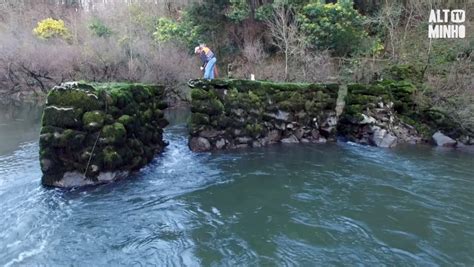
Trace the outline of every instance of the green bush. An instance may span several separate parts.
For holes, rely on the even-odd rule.
[[[323,4],[319,2],[309,4],[304,7],[300,15],[301,28],[307,39],[309,46],[318,49],[331,49],[336,56],[343,56],[351,54],[361,43],[368,35],[364,28],[364,16],[360,15],[352,6],[352,1],[346,1],[342,3],[335,3]]]
[[[112,30],[106,26],[103,22],[98,19],[94,19],[89,25],[89,29],[96,35],[100,37],[108,37],[112,34]]]
[[[242,21],[250,17],[251,12],[250,7],[246,0],[230,0],[230,6],[227,13],[225,14],[232,20],[238,22]]]

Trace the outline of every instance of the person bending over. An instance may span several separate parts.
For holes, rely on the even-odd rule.
[[[201,44],[201,45],[195,48],[195,53],[199,55],[202,62],[201,70],[204,70],[204,79],[206,79],[211,80],[215,78],[215,67],[217,59],[216,59],[215,55],[205,44]]]

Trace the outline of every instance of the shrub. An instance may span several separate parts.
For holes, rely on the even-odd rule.
[[[57,38],[61,38],[66,40],[70,38],[71,36],[69,31],[65,25],[64,21],[60,20],[56,20],[51,18],[48,18],[38,22],[37,27],[33,29],[34,34],[40,38],[44,39]]]
[[[105,25],[101,20],[95,19],[90,23],[89,28],[93,33],[99,37],[107,37],[111,35],[112,34],[112,30]]]
[[[300,15],[301,29],[306,35],[309,46],[320,49],[330,49],[336,56],[344,56],[350,54],[359,46],[363,39],[367,37],[367,33],[364,29],[364,16],[360,15],[352,6],[352,1],[346,1],[342,3],[335,3],[323,4],[319,2],[309,4],[304,7]]]

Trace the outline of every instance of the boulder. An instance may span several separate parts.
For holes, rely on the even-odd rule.
[[[275,143],[280,141],[281,139],[281,132],[277,130],[273,130],[269,132],[267,136],[268,137],[268,141],[271,143]]]
[[[210,130],[205,130],[199,133],[200,136],[205,138],[210,139],[217,137],[220,133],[220,132],[216,130],[212,130],[212,129]]]
[[[371,126],[370,129],[372,131],[372,135],[370,135],[369,140],[370,144],[375,145],[373,146],[388,148],[396,146],[397,142],[397,137],[392,134],[386,129],[384,129],[378,126]]]
[[[445,135],[439,131],[437,131],[432,137],[434,142],[437,146],[446,147],[454,147],[457,145],[457,141]]]
[[[290,121],[290,113],[285,111],[279,110],[278,109],[276,113],[267,113],[265,114],[266,116],[277,120],[286,122]]]
[[[359,121],[359,124],[372,124],[376,123],[376,119],[363,113],[361,113],[362,119],[363,120]]]
[[[216,147],[217,149],[221,149],[224,148],[225,144],[226,146],[226,140],[223,138],[219,139],[216,143]]]
[[[192,151],[197,152],[203,152],[210,151],[211,149],[211,145],[208,139],[207,139],[203,137],[192,137],[189,143],[189,147]]]

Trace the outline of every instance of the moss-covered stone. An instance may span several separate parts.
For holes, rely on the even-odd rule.
[[[102,154],[103,152],[104,167],[107,169],[112,170],[118,167],[122,164],[122,158],[120,154],[113,148],[115,147],[108,146],[103,150]]]
[[[190,145],[191,149],[199,143],[210,143],[210,149],[234,148],[246,146],[258,146],[276,142],[280,139],[289,136],[298,136],[298,140],[306,141],[315,139],[310,134],[312,129],[316,131],[323,130],[313,119],[328,118],[334,113],[339,86],[335,84],[280,83],[263,81],[235,80],[215,80],[209,81],[196,80],[189,82],[192,89],[192,101],[190,125],[191,140]],[[219,133],[215,136],[209,137],[209,132]],[[334,132],[325,129],[332,137]],[[199,150],[203,149],[194,147]]]
[[[115,124],[109,125],[104,126],[102,130],[102,136],[107,144],[120,144],[124,142],[126,138],[127,133],[125,128],[123,124],[116,122]]]
[[[192,125],[207,125],[210,123],[210,119],[208,115],[206,114],[195,112],[191,114],[190,123]]]
[[[48,106],[44,109],[43,113],[42,126],[53,126],[66,128],[70,127],[72,128],[76,128],[80,127],[82,123],[82,119],[81,117],[83,113],[83,109],[79,108],[65,107],[52,106]]]
[[[95,110],[97,111],[91,111],[84,113],[82,120],[83,124],[83,126],[86,130],[93,131],[97,131],[97,130],[102,128],[104,124],[105,118],[105,114],[103,111],[99,111]]]
[[[48,95],[47,102],[47,106],[68,107],[75,107],[80,108],[84,111],[98,110],[103,108],[103,102],[99,100],[97,93],[93,88],[84,84],[78,83],[72,83],[62,86],[58,86],[52,89]]]
[[[264,128],[261,124],[257,123],[252,123],[254,124],[247,124],[245,128],[246,131],[248,135],[249,135],[256,138],[257,137],[261,136],[264,132]]]
[[[117,122],[123,124],[124,126],[128,126],[132,124],[134,119],[132,119],[134,118],[128,115],[122,115],[122,116],[118,118]]]
[[[167,106],[163,101],[165,87],[152,85],[119,83],[101,84],[67,83],[53,89],[49,94],[43,117],[40,138],[40,161],[43,173],[42,183],[46,185],[59,186],[65,187],[99,183],[103,173],[108,172],[104,177],[119,176],[142,167],[150,161],[156,153],[162,152],[165,145],[162,134],[162,128],[168,124],[161,109]]]
[[[195,88],[191,90],[191,95],[192,99],[199,100],[205,100],[209,98],[209,94],[208,91],[202,89],[196,88]]]

